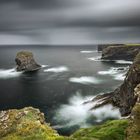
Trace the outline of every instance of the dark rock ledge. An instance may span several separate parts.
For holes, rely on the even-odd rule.
[[[119,108],[122,116],[126,116],[130,114],[132,109],[133,108],[135,104],[137,99],[137,95],[133,93],[136,86],[140,83],[140,53],[138,53],[133,63],[130,67],[126,75],[126,77],[122,85],[113,91],[113,92],[101,95],[99,95],[91,101],[90,101],[87,103],[96,101],[100,100],[98,101],[100,102],[91,109],[95,109],[98,108],[107,104],[111,104]]]

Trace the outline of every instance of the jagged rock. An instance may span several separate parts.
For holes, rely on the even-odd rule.
[[[91,101],[89,102],[94,102],[95,100],[99,100],[100,102],[100,104],[95,105],[92,109],[100,107],[107,104],[113,104],[115,106],[120,108],[121,115],[124,116],[128,115],[132,112],[131,111],[137,100],[137,95],[133,93],[135,88],[140,82],[140,52],[136,57],[133,63],[130,67],[126,75],[126,77],[122,85],[115,90],[113,92],[101,95],[99,95]]]
[[[120,46],[113,45],[115,46],[110,46],[105,48],[104,50],[103,48],[102,55],[102,59],[117,60],[128,60],[133,61],[135,57],[138,53],[140,50],[140,45],[138,46],[137,44],[136,46],[134,45],[130,46],[132,45],[118,45]]]
[[[133,109],[132,110],[130,117],[129,125],[126,132],[127,132],[127,139],[125,140],[140,140],[140,84],[138,84],[136,88],[134,89],[134,93],[136,97],[137,95],[137,100],[135,105]]]
[[[34,59],[32,52],[24,51],[20,51],[22,52],[18,52],[16,58],[15,59],[17,66],[17,71],[25,71],[26,72],[39,70],[41,67],[39,64],[38,65]]]
[[[49,124],[45,123],[44,114],[42,113],[37,109],[30,107],[25,107],[27,108],[19,109],[21,110],[13,109],[9,110],[0,112],[0,140],[38,140],[54,140],[62,137],[58,135],[58,133],[49,126]]]

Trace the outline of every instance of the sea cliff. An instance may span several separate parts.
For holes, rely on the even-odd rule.
[[[133,61],[137,54],[139,53],[140,49],[140,45],[136,44],[138,45],[133,45],[130,44],[126,45],[111,45],[104,47],[104,49],[102,51],[102,59],[117,60],[126,60]]]

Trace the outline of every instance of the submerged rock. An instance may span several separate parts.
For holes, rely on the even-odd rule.
[[[27,72],[39,70],[41,67],[39,64],[38,65],[34,59],[33,54],[32,52],[24,51],[20,51],[22,52],[18,52],[16,58],[15,59],[17,66],[17,71],[23,71]]]
[[[102,59],[106,59],[117,60],[128,60],[133,61],[135,57],[138,53],[140,50],[140,45],[118,45],[120,46],[116,45],[112,46],[114,45],[110,46],[109,46],[104,49],[103,48],[102,55]]]
[[[19,110],[13,109],[5,111],[1,111],[0,114],[0,140],[53,140],[61,138],[64,138],[60,136],[59,135],[59,134],[48,125],[50,124],[45,123],[44,114],[42,113],[37,109],[31,107],[27,107]]]

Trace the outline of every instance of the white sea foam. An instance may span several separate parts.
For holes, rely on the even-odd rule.
[[[116,60],[115,63],[120,64],[132,64],[133,62],[132,61],[120,60]]]
[[[125,79],[126,75],[126,73],[122,73],[114,75],[114,79],[116,80],[123,81]]]
[[[99,84],[103,81],[94,77],[88,76],[83,76],[81,77],[73,77],[69,78],[69,81],[75,83],[86,84],[84,85],[93,84]]]
[[[88,58],[88,60],[93,61],[101,61],[101,56],[98,56],[94,57]]]
[[[13,69],[0,69],[0,79],[7,79],[16,77],[20,76],[22,72],[18,72],[14,69],[16,68],[11,68]]]
[[[88,120],[93,117],[93,121],[98,122],[102,121],[108,118],[120,118],[121,116],[118,108],[116,108],[109,104],[104,106],[97,109],[95,109],[91,110],[91,108],[95,106],[98,101],[88,103],[84,104],[83,104],[84,102],[92,100],[94,97],[91,96],[87,97],[83,97],[79,94],[76,94],[76,95],[69,99],[69,103],[67,104],[61,105],[59,109],[57,111],[56,109],[56,114],[54,118],[58,123],[62,124],[62,127],[69,127],[75,125],[79,125],[81,127],[85,127],[89,126],[89,124]],[[59,127],[60,128],[61,128],[60,124]]]
[[[59,73],[69,71],[69,68],[65,66],[59,66],[61,67],[56,67],[45,69],[44,72],[50,72]]]
[[[44,68],[48,67],[48,65],[41,65],[42,68]]]
[[[95,57],[88,58],[88,60],[93,61],[97,62],[95,61],[99,62],[97,61],[104,62],[109,62],[113,60],[101,59],[101,56],[97,56]]]
[[[84,53],[93,53],[98,51],[96,50],[92,51],[90,50],[84,50],[79,52]]]
[[[123,81],[125,78],[125,74],[126,74],[128,69],[130,68],[128,67],[112,67],[108,70],[104,71],[99,71],[98,74],[101,75],[107,75],[111,76],[116,80],[118,80]]]

